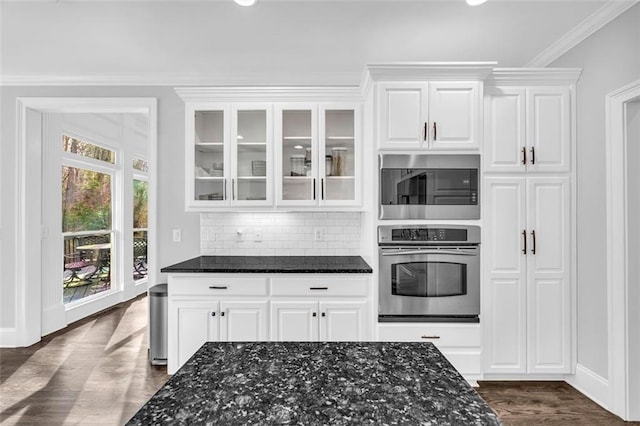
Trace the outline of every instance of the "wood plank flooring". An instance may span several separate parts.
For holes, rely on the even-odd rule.
[[[167,381],[166,367],[150,367],[147,358],[146,322],[147,316],[147,299],[143,296],[76,323],[28,348],[0,349],[0,423],[8,425],[61,425],[122,425]],[[479,392],[506,425],[630,425],[600,407],[563,382],[480,382]]]

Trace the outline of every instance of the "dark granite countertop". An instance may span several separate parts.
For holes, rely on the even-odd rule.
[[[214,424],[233,425],[256,424],[265,425],[286,424],[309,425],[387,424],[426,425],[499,425],[498,417],[432,343],[344,342],[264,342],[246,343],[210,342],[204,344],[194,355],[129,421],[128,425],[171,425]]]
[[[359,256],[200,256],[177,264],[162,268],[160,272],[173,273],[305,273],[372,273],[372,268]]]

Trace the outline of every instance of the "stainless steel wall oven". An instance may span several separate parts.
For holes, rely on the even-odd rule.
[[[477,322],[480,311],[480,228],[476,226],[432,225],[410,226],[378,226],[380,280],[379,287],[379,321],[444,321]]]
[[[380,219],[480,219],[479,186],[479,177],[480,155],[392,154],[381,154],[380,159]]]

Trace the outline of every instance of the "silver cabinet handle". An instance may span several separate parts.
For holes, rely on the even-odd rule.
[[[227,180],[225,177],[223,180],[223,201],[227,199]]]
[[[233,179],[231,180],[232,184],[232,200],[235,200],[235,179]]]

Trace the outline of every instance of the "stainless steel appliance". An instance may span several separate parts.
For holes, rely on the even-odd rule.
[[[406,321],[477,322],[480,309],[480,228],[475,226],[433,225],[378,226],[379,254],[379,322]]]
[[[380,159],[380,219],[480,219],[479,186],[480,155],[395,154],[381,154]]]

